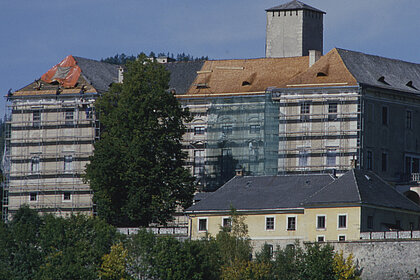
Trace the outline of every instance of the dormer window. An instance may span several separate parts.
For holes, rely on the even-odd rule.
[[[317,77],[327,76],[327,74],[323,72],[318,72],[317,75]]]
[[[413,83],[411,80],[407,82],[406,85],[407,86],[413,89],[418,90],[413,84]]]
[[[380,82],[384,84],[389,85],[389,83],[385,81],[385,77],[383,76],[382,76],[377,80]]]

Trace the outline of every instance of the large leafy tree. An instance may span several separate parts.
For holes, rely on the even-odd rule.
[[[147,226],[150,222],[166,223],[179,205],[185,207],[190,205],[194,190],[193,181],[188,171],[184,167],[185,155],[182,151],[181,139],[185,131],[184,122],[190,120],[189,112],[182,108],[174,96],[168,92],[169,74],[162,65],[149,61],[145,55],[141,53],[136,61],[128,62],[123,84],[113,84],[109,92],[101,96],[97,101],[96,106],[99,113],[102,126],[101,138],[95,145],[95,150],[86,169],[86,177],[94,192],[94,201],[96,205],[98,214],[111,224],[121,226]]]

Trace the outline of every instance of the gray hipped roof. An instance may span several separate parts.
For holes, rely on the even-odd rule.
[[[416,204],[401,194],[375,174],[373,172],[361,170],[351,170],[333,182],[327,185],[323,188],[309,197],[303,204],[306,206],[329,205],[358,204],[365,204],[390,208],[394,208],[415,211],[420,211],[420,207]]]
[[[108,91],[110,84],[118,82],[118,68],[121,66],[103,62],[74,56],[78,66],[81,68],[82,74],[86,80],[90,82],[95,89],[100,93]]]
[[[188,90],[195,79],[197,75],[197,71],[200,71],[205,61],[191,61],[187,62],[172,62],[165,64],[166,69],[170,72],[170,76],[169,89],[174,90],[176,94],[185,94]]]
[[[339,54],[347,68],[355,78],[358,83],[378,87],[413,93],[420,94],[420,64],[406,62],[404,61],[366,54],[359,52],[352,51],[336,48]]]
[[[202,211],[228,211],[233,207],[238,210],[254,210],[275,209],[302,208],[301,203],[306,198],[334,180],[330,175],[324,174],[322,175],[301,175],[279,176],[253,176],[235,177],[209,196],[187,209],[187,212]]]
[[[315,8],[304,3],[300,1],[295,0],[278,6],[273,7],[269,9],[266,9],[266,11],[281,11],[300,10],[308,10],[317,12],[325,14],[325,12],[321,10]]]

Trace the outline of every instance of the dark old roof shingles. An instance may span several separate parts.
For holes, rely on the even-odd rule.
[[[413,93],[420,94],[420,64],[407,62],[400,60],[371,55],[359,52],[336,48],[344,63],[347,68],[360,84],[370,85],[372,86]],[[410,80],[413,86],[418,90],[406,85]],[[386,84],[378,80],[383,76]]]
[[[309,10],[317,12],[324,13],[325,15],[325,12],[321,10],[315,8],[304,3],[300,1],[295,0],[278,6],[273,7],[269,9],[266,9],[266,11],[280,11],[299,10]]]
[[[324,174],[322,175],[298,175],[276,176],[253,176],[235,177],[230,181],[206,198],[195,205],[187,209],[187,211],[206,211],[210,210],[221,211],[229,211],[232,206],[238,210],[253,210],[274,209],[297,208],[302,208],[301,203],[304,199],[324,186],[334,180],[330,175]]]

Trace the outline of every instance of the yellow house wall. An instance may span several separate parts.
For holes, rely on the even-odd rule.
[[[317,237],[321,235],[325,237],[325,241],[337,241],[340,235],[344,235],[346,240],[360,240],[360,220],[361,214],[360,207],[345,207],[343,208],[317,208],[301,210],[285,213],[261,214],[245,214],[245,222],[248,226],[248,234],[251,240],[258,241],[292,240],[313,241],[317,241]],[[190,215],[190,233],[192,239],[199,239],[204,237],[208,234],[215,237],[221,228],[223,218],[228,218],[229,214],[221,214],[219,215],[199,215],[201,216]],[[326,215],[326,229],[317,229],[317,215]],[[290,215],[296,217],[296,230],[287,230],[287,220]],[[343,229],[338,228],[338,215],[347,215],[347,227]],[[265,225],[266,217],[274,217],[275,221],[274,230],[267,230]],[[198,232],[198,219],[207,219],[207,231]]]
[[[360,207],[341,207],[339,208],[313,208],[305,209],[305,214],[304,221],[306,225],[307,234],[308,238],[307,241],[318,241],[317,236],[324,236],[324,241],[338,241],[340,235],[345,235],[345,240],[360,240],[360,222],[361,212]],[[326,219],[326,224],[325,229],[317,229],[317,215],[324,215]],[[347,215],[347,228],[338,228],[338,215]]]

